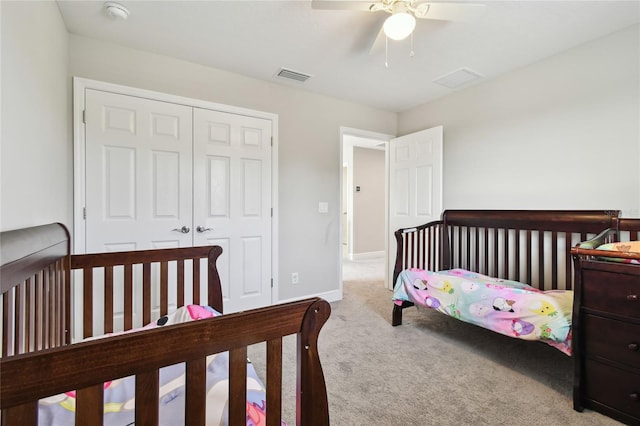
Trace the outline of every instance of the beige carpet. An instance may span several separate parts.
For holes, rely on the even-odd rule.
[[[319,348],[327,383],[331,424],[336,426],[375,425],[614,425],[618,423],[598,413],[587,410],[581,414],[572,410],[572,360],[556,349],[541,343],[526,342],[504,336],[455,320],[433,311],[419,312],[414,308],[405,310],[403,326],[391,327],[391,292],[384,288],[382,258],[364,261],[346,261],[344,265],[344,300],[332,303],[331,317],[320,334]],[[295,337],[285,339],[285,406],[282,414],[290,425],[295,424],[294,385],[295,360],[291,350],[295,344]],[[252,347],[249,354],[260,375],[264,362],[263,347]]]

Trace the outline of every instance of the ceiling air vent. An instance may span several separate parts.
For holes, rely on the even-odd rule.
[[[284,68],[281,68],[277,74],[278,78],[279,77],[285,78],[301,82],[305,82],[307,80],[312,76],[307,74],[306,74],[288,69]]]
[[[474,81],[482,78],[483,76],[467,68],[462,68],[441,77],[433,81],[435,83],[453,89],[470,83]]]

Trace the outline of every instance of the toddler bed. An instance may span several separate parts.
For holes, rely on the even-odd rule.
[[[571,328],[573,293],[573,275],[571,246],[594,236],[604,229],[617,226],[619,211],[526,211],[446,210],[440,220],[416,227],[396,231],[397,252],[395,268],[392,325],[402,324],[402,309],[414,305],[438,310],[443,313],[512,337],[543,342],[555,347],[567,355],[571,354]]]
[[[110,424],[180,424],[281,425],[282,337],[297,334],[296,423],[300,425],[329,425],[325,382],[317,350],[318,334],[331,313],[327,301],[315,298],[222,316],[222,294],[215,261],[222,251],[218,246],[164,249],[97,254],[71,255],[68,230],[60,223],[4,232],[0,235],[1,331],[1,413],[3,425],[55,424]],[[266,341],[266,387],[247,361],[247,346]],[[80,336],[82,341],[72,343],[72,336]]]

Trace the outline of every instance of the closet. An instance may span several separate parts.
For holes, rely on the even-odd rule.
[[[80,172],[75,190],[76,208],[82,208],[81,224],[76,217],[76,229],[81,228],[81,252],[96,252],[206,245],[222,245],[224,252],[217,263],[223,285],[225,312],[232,312],[272,304],[272,138],[274,119],[225,111],[212,104],[210,110],[205,102],[180,98],[175,102],[146,97],[133,90],[134,94],[115,91],[105,83],[109,90],[81,87],[82,93],[75,95],[83,102],[82,125],[75,128],[83,133],[79,139],[84,156],[76,154],[76,173]]]

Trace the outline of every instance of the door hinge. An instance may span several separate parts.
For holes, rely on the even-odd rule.
[[[271,208],[270,211],[271,217],[273,217],[273,208]]]
[[[86,110],[83,110],[82,113],[82,121],[85,125],[86,123]]]
[[[271,147],[273,147],[273,137],[269,138],[271,139]]]
[[[271,281],[271,288],[273,288],[274,284],[273,279],[272,277],[270,281]]]
[[[87,220],[86,219],[86,207],[83,207],[83,219]]]

